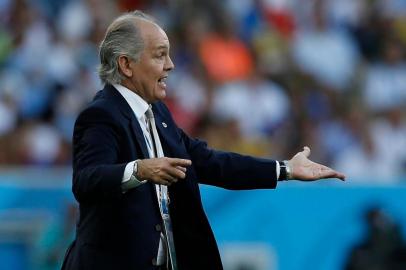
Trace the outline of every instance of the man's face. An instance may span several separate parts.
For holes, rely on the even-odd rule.
[[[174,67],[173,63],[169,56],[169,50],[170,46],[168,38],[165,32],[158,25],[145,21],[140,21],[138,25],[144,42],[144,49],[138,61],[130,61],[130,68],[133,74],[128,79],[132,90],[133,90],[149,103],[166,98],[166,79],[169,73]]]

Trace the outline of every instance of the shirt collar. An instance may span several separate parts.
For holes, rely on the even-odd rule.
[[[117,84],[113,84],[113,85],[121,95],[122,95],[129,105],[137,118],[138,119],[139,119],[143,118],[145,114],[149,107],[149,104],[139,96],[139,95],[122,85]]]

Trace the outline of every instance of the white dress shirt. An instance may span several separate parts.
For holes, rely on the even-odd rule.
[[[138,121],[144,135],[150,158],[153,157],[153,150],[150,146],[152,142],[150,135],[147,129],[146,118],[145,114],[149,107],[149,104],[138,95],[134,92],[123,86],[118,84],[113,85],[127,102],[132,110]],[[133,169],[135,161],[130,161],[126,166],[123,174],[122,183],[126,183],[126,182],[130,181],[131,177],[133,173]],[[146,182],[146,180],[141,181],[135,180],[130,186],[126,185],[127,189],[133,188],[142,184]]]

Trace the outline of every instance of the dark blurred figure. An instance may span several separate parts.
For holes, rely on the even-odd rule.
[[[381,209],[375,207],[367,211],[365,217],[369,231],[366,239],[359,245],[354,248],[351,252],[349,261],[346,267],[346,270],[402,270],[406,269],[406,244],[402,237],[399,226],[384,213]]]

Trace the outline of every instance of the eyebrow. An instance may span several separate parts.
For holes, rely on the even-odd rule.
[[[167,49],[169,49],[169,46],[163,44],[161,45],[160,45],[154,48],[154,50]]]

